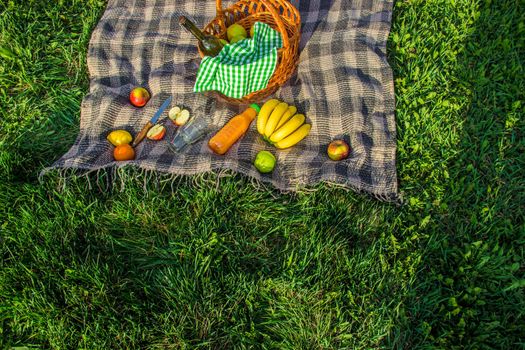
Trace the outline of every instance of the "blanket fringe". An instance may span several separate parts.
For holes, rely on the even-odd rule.
[[[230,169],[218,169],[191,175],[174,174],[138,167],[126,166],[124,167],[106,167],[89,170],[73,168],[61,168],[47,169],[40,174],[38,178],[39,182],[43,184],[45,175],[56,175],[56,190],[62,192],[72,183],[78,184],[78,180],[85,180],[87,189],[91,191],[97,188],[100,193],[109,194],[115,191],[125,192],[127,184],[134,182],[136,184],[137,180],[142,182],[142,188],[145,196],[149,196],[151,191],[164,191],[168,187],[172,194],[176,194],[176,189],[182,185],[190,186],[197,189],[214,188],[217,192],[221,192],[221,183],[223,179],[236,177],[240,181],[245,181],[258,191],[266,193],[274,199],[278,199],[280,194],[288,195],[292,199],[304,194],[314,193],[323,185],[347,192],[353,192],[366,195],[382,202],[393,204],[402,207],[405,203],[402,194],[378,194],[369,192],[350,184],[342,184],[325,180],[314,186],[298,186],[292,190],[286,190],[275,188],[269,183],[251,176],[244,175]]]

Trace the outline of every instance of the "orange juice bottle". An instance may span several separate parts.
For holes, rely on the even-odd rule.
[[[221,155],[227,152],[231,146],[241,138],[246,132],[260,110],[259,106],[256,104],[251,104],[249,108],[242,113],[232,118],[210,139],[208,144],[211,150],[217,154]]]

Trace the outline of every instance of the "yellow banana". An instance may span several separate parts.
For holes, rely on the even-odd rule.
[[[275,147],[282,149],[288,148],[296,144],[304,138],[309,134],[311,128],[311,124],[303,124],[302,126],[298,128],[298,129],[288,136],[275,144]]]
[[[280,102],[279,100],[275,99],[269,99],[263,106],[258,114],[257,121],[257,129],[259,133],[259,134],[264,135],[266,123],[267,123],[268,118],[273,110]]]
[[[273,132],[275,129],[282,116],[284,115],[288,108],[288,104],[284,102],[280,102],[274,109],[270,115],[267,121],[264,134],[266,137],[270,137]]]
[[[296,113],[297,109],[295,106],[289,106],[287,111],[284,114],[279,121],[279,122],[275,128],[274,131],[278,129],[292,117]]]
[[[304,123],[305,119],[304,114],[296,114],[286,123],[273,133],[270,137],[270,142],[276,143],[282,140],[292,133]]]

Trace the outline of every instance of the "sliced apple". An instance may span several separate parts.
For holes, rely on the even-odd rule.
[[[170,119],[175,125],[180,126],[184,125],[189,119],[190,115],[189,111],[185,109],[181,109],[180,107],[176,106],[169,111],[168,115]]]
[[[181,108],[177,106],[176,106],[171,109],[170,110],[168,114],[169,119],[175,122],[175,120],[178,115],[181,112]]]
[[[166,133],[166,129],[163,125],[159,124],[156,124],[148,131],[147,136],[148,139],[156,141],[161,140],[163,139]]]
[[[178,126],[181,126],[185,124],[189,120],[190,116],[189,110],[183,109],[177,116],[175,120],[175,124]]]

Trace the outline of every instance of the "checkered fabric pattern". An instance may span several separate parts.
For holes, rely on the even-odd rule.
[[[81,104],[80,132],[73,146],[52,168],[98,169],[133,164],[144,169],[187,175],[221,169],[230,169],[269,183],[282,190],[294,190],[323,181],[339,184],[383,198],[397,199],[395,102],[392,72],[387,61],[386,45],[391,23],[393,0],[311,0],[291,1],[300,11],[302,23],[298,72],[273,96],[296,106],[313,126],[310,135],[294,147],[282,151],[273,149],[260,138],[253,123],[248,133],[223,156],[216,155],[208,149],[207,142],[212,135],[176,154],[169,150],[166,141],[144,141],[136,148],[136,160],[117,163],[112,160],[113,147],[105,140],[109,131],[124,128],[136,135],[168,96],[173,96],[173,104],[189,109],[194,114],[209,117],[216,131],[230,118],[247,106],[237,109],[218,103],[213,107],[212,99],[192,91],[200,61],[195,41],[178,23],[179,16],[184,15],[192,19],[202,28],[215,16],[215,2],[208,0],[109,0],[106,10],[92,34],[88,54],[90,89]],[[325,155],[328,142],[338,138],[346,139],[353,149],[346,160],[334,162]],[[271,150],[276,156],[278,165],[271,174],[259,174],[251,163],[260,150]],[[129,104],[128,97],[133,86],[146,86],[152,94],[152,100],[139,110]],[[173,135],[173,127],[168,120],[167,140]]]
[[[265,23],[257,22],[254,25],[254,34],[253,38],[246,39],[224,47],[216,57],[205,56],[200,64],[194,89],[195,92],[200,92],[214,90],[219,91],[228,97],[241,98],[252,92],[258,91],[266,87],[275,69],[277,62],[277,49],[283,46],[280,34]]]

